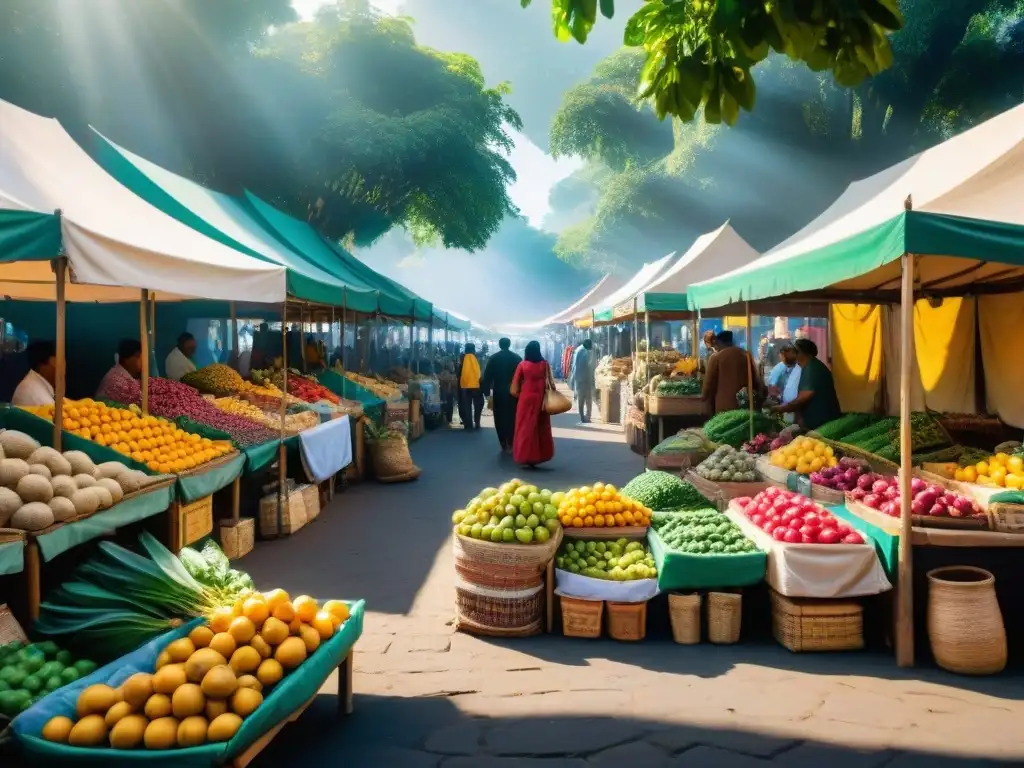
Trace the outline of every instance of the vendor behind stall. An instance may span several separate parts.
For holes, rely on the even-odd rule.
[[[805,430],[813,430],[842,415],[832,373],[824,363],[817,358],[818,350],[816,344],[808,338],[802,338],[795,341],[797,360],[800,370],[799,394],[790,402],[774,407],[773,411],[781,413],[796,412],[798,421]]]
[[[53,405],[55,401],[54,386],[56,367],[56,351],[54,342],[46,340],[38,340],[29,344],[26,351],[30,369],[14,391],[11,402],[16,406],[38,406]]]
[[[196,371],[196,367],[192,360],[196,352],[197,344],[192,333],[184,332],[178,338],[176,346],[168,355],[165,360],[165,375],[169,380],[180,381],[183,376]]]
[[[141,343],[134,339],[122,339],[119,343],[115,365],[106,373],[97,391],[96,400],[113,400],[118,399],[110,396],[115,391],[111,387],[118,378],[125,377],[136,379],[140,378],[142,367],[142,352]]]

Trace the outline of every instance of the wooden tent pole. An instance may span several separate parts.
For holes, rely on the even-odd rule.
[[[68,261],[64,255],[55,260],[56,300],[56,318],[55,351],[56,365],[54,387],[54,398],[53,447],[59,452],[62,448],[63,408],[66,388],[66,274]]]
[[[901,339],[900,378],[900,462],[899,483],[901,500],[900,507],[901,521],[898,554],[897,610],[895,631],[897,664],[901,667],[910,667],[914,665],[913,585],[912,514],[911,470],[912,466],[911,404],[911,383],[914,348],[913,325],[915,256],[905,253],[901,258],[902,269],[900,335]]]
[[[279,446],[278,473],[278,486],[277,522],[275,537],[281,536],[283,524],[283,507],[285,503],[287,466],[286,461],[285,428],[288,366],[287,361],[287,310],[288,304],[286,299],[282,306],[282,381],[282,395],[280,400],[279,411],[281,438]]]
[[[745,304],[745,327],[747,351],[749,357],[747,369],[747,385],[749,422],[749,439],[753,441],[754,435],[754,406],[753,375],[754,359],[752,329],[752,318],[749,300]]]
[[[149,414],[149,373],[150,351],[148,323],[149,305],[149,289],[142,289],[139,308],[140,312],[140,343],[142,348],[141,363],[141,407],[144,414]]]
[[[231,344],[228,361],[237,369],[239,356],[238,341],[237,316],[236,303],[233,301],[229,301],[229,310],[230,316],[229,323],[231,338]]]

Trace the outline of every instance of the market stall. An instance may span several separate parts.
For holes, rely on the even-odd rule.
[[[892,408],[899,399],[900,528],[896,638],[897,660],[902,666],[914,663],[913,550],[914,540],[912,476],[915,361],[928,396],[945,411],[947,403],[966,404],[967,398],[953,386],[954,381],[978,393],[977,380],[969,365],[967,378],[959,368],[954,377],[943,375],[946,365],[957,364],[944,354],[922,362],[920,351],[935,349],[933,334],[944,326],[947,340],[969,328],[973,314],[962,310],[977,297],[978,317],[1018,304],[1024,273],[1019,260],[1024,219],[1012,203],[1024,182],[1015,159],[1024,140],[1024,107],[1018,107],[851,187],[816,220],[751,265],[689,289],[688,300],[699,309],[743,301],[753,304],[774,297],[879,305],[895,322],[863,340],[889,341],[887,355],[899,364],[884,367],[899,374],[888,388],[868,380],[866,401],[881,392]],[[1000,353],[997,337],[982,333],[982,362],[985,369],[985,399],[1002,420],[1020,425],[1011,392],[1018,388],[1019,366]],[[838,362],[840,373],[854,362],[871,377],[880,369],[873,362],[874,349],[852,346],[859,359]],[[935,534],[934,540],[984,535],[972,532]],[[928,632],[935,644],[935,625]],[[935,322],[944,312],[946,323]]]

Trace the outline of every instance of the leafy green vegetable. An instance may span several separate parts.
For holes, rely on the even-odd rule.
[[[782,423],[779,419],[756,411],[752,413],[744,408],[715,414],[704,426],[704,431],[708,439],[716,443],[730,445],[735,448],[739,448],[743,443],[750,438],[750,423],[753,419],[753,433],[775,434],[781,429]]]
[[[636,477],[620,490],[622,494],[637,501],[654,510],[705,508],[713,506],[694,486],[667,472],[651,470]]]
[[[868,413],[855,413],[846,414],[821,426],[815,431],[817,435],[825,439],[841,441],[847,436],[867,427],[880,420],[878,416]]]

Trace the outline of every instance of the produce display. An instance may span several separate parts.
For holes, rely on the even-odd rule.
[[[45,637],[58,639],[62,645],[93,659],[107,661],[123,655],[186,621],[234,604],[251,588],[245,581],[228,574],[221,578],[210,575],[206,584],[191,575],[196,568],[189,555],[180,561],[147,531],[138,538],[145,556],[108,541],[100,541],[96,555],[78,567],[73,577],[48,595],[33,626],[33,631]],[[203,560],[214,567],[204,554]]]
[[[50,447],[43,447],[27,434],[14,430],[0,431],[0,455],[5,457],[0,462],[0,528],[10,528],[33,532],[41,531],[55,524],[86,516],[112,507],[126,495],[159,480],[117,462],[107,462],[96,466],[88,455],[79,451],[60,452]]]
[[[144,416],[136,408],[116,408],[88,398],[77,401],[64,400],[63,421],[65,430],[101,445],[106,446],[148,467],[151,471],[163,474],[175,474],[192,469],[232,451],[234,447],[227,441],[213,441],[185,431],[166,419],[154,416]],[[54,417],[54,405],[24,408],[29,412],[51,421]]]
[[[806,475],[819,472],[824,468],[838,467],[838,461],[832,448],[821,441],[810,437],[798,437],[786,445],[773,451],[770,455],[770,461],[774,466]]]
[[[255,586],[249,574],[231,568],[229,559],[212,540],[207,540],[201,550],[197,551],[190,547],[183,547],[178,554],[178,558],[189,575],[203,586],[212,589],[225,596],[224,600],[228,600],[233,596],[255,591]]]
[[[18,640],[0,646],[0,716],[13,718],[40,698],[95,671],[96,664],[88,659],[75,659],[69,651],[63,650],[52,641],[26,645]]]
[[[728,445],[724,445],[717,448],[707,459],[697,466],[695,471],[697,475],[713,482],[755,482],[759,479],[755,469],[755,459],[749,454],[738,450]]]
[[[227,411],[218,407],[201,395],[198,390],[187,384],[163,378],[151,377],[149,381],[149,409],[151,414],[171,420],[182,417],[227,433],[240,448],[274,440],[279,437],[262,424],[240,413]],[[127,383],[122,376],[116,386],[109,384],[104,393],[108,399],[127,405],[141,406],[141,387],[138,381],[129,377]],[[200,369],[206,371],[214,367],[235,372],[226,366],[218,365]]]
[[[852,491],[858,487],[859,478],[866,474],[871,474],[861,461],[851,458],[840,458],[836,467],[827,467],[810,474],[810,480],[814,484],[840,491]]]
[[[651,511],[643,503],[628,496],[611,485],[598,482],[591,486],[585,486],[566,492],[560,502],[557,513],[564,527],[585,528],[645,527],[649,525]]]
[[[240,374],[228,365],[215,363],[186,374],[182,377],[181,382],[203,393],[219,395],[227,395],[241,391],[244,385],[244,381]]]
[[[632,371],[633,366],[631,357],[614,358],[605,355],[599,362],[595,370],[595,376],[598,378],[603,378],[615,380],[623,380],[627,378]]]
[[[706,509],[680,513],[655,513],[652,522],[652,527],[669,549],[684,553],[697,555],[712,554],[716,555],[739,554],[757,551],[756,545],[744,536],[741,530],[723,514],[713,509]]]
[[[784,430],[784,431],[772,439],[769,445],[769,452],[777,450],[789,444],[795,439],[796,435],[792,432]]]
[[[776,434],[782,426],[782,422],[773,416],[769,416],[757,411],[752,413],[745,409],[720,412],[712,417],[704,426],[704,431],[708,438],[716,443],[729,445],[738,448],[751,436],[751,418],[753,421],[753,433]]]
[[[564,496],[514,479],[496,488],[485,488],[463,508],[454,512],[451,519],[459,535],[499,543],[526,544],[547,542],[560,527],[558,505]]]
[[[655,470],[642,473],[633,479],[621,490],[621,494],[640,503],[652,510],[673,510],[706,508],[713,507],[712,503],[691,484],[670,473]]]
[[[555,563],[559,569],[593,578],[617,581],[628,581],[657,578],[657,571],[653,557],[643,543],[637,541],[629,542],[623,537],[613,542],[572,540],[565,541]]]
[[[700,395],[702,390],[702,385],[700,381],[694,378],[684,377],[679,378],[663,379],[658,383],[656,390],[656,394],[660,396],[693,396]]]
[[[340,404],[340,399],[333,392],[322,385],[312,377],[307,377],[298,370],[290,368],[288,369],[287,392],[305,402],[314,403],[324,401],[336,405]],[[280,389],[285,387],[284,371],[273,369],[253,369],[250,374],[254,382],[261,384],[269,383]]]
[[[1005,453],[998,453],[955,471],[954,479],[964,482],[973,483],[990,487],[1001,487],[1013,490],[1019,490],[1024,488],[1024,458],[1018,455],[1009,455]]]
[[[186,636],[170,642],[159,655],[151,673],[135,673],[116,689],[100,684],[86,686],[77,699],[74,719],[58,715],[47,722],[42,731],[43,739],[82,748],[169,750],[231,740],[241,726],[262,704],[266,693],[298,668],[350,617],[347,603],[329,600],[322,607],[312,598],[304,595],[291,600],[287,593],[279,589],[266,593],[250,592],[230,607],[219,608]]]
[[[846,436],[842,442],[891,461],[899,461],[900,441],[899,418],[889,417],[877,421]],[[911,431],[912,453],[919,454],[927,451],[949,446],[951,441],[941,427],[929,413],[915,412],[911,414]]]
[[[764,433],[759,433],[751,440],[744,442],[741,448],[744,452],[753,455],[760,455],[767,454],[772,449],[773,437]],[[779,444],[776,448],[783,444]]]
[[[871,426],[881,420],[882,418],[873,414],[852,412],[845,414],[834,420],[826,423],[815,430],[816,436],[835,441],[848,442],[847,438],[861,430]]]
[[[974,500],[936,484],[930,484],[918,477],[913,477],[910,484],[913,497],[911,505],[912,514],[921,516],[967,518],[984,518],[985,514]],[[889,516],[897,518],[901,517],[901,496],[898,479],[875,474],[865,475],[860,477],[856,488],[849,492],[849,497]]]
[[[734,501],[752,523],[771,535],[775,540],[789,544],[863,544],[865,539],[861,535],[809,498],[786,490],[771,487],[751,498],[741,498]]]
[[[651,454],[658,456],[671,456],[675,454],[682,454],[698,452],[710,453],[717,447],[707,439],[701,429],[689,428],[665,439],[651,450]]]
[[[383,400],[390,401],[401,399],[402,395],[400,387],[379,377],[366,377],[353,372],[343,372],[347,378],[373,393],[374,395]]]
[[[866,426],[844,437],[841,442],[873,453],[872,448],[879,449],[887,445],[890,440],[889,433],[899,428],[899,419],[895,417],[887,417]]]
[[[234,396],[228,396],[216,399],[212,401],[215,407],[225,412],[250,419],[279,435],[281,431],[281,421],[278,408],[275,406],[273,410],[265,411],[258,406],[252,403]],[[284,423],[284,430],[287,435],[295,434],[320,424],[319,414],[308,410],[297,413],[286,413]]]

